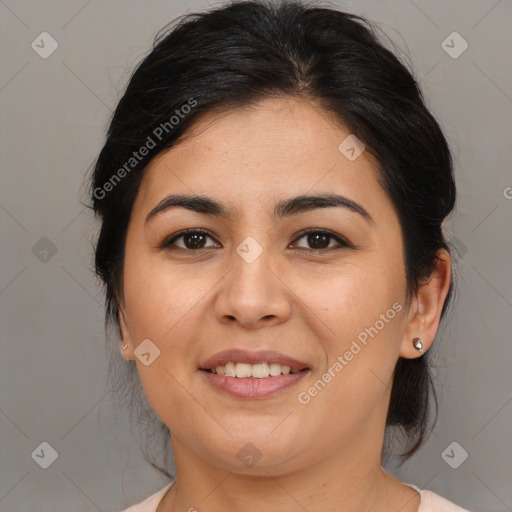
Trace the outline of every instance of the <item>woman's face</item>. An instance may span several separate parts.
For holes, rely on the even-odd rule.
[[[399,356],[416,357],[410,338],[421,333],[407,332],[409,319],[405,301],[406,281],[400,225],[391,201],[378,183],[374,159],[348,138],[350,133],[312,103],[295,99],[268,99],[250,107],[208,117],[195,126],[194,135],[152,160],[133,207],[126,242],[122,315],[123,342],[131,345],[125,353],[134,356],[145,393],[155,412],[170,429],[176,461],[182,455],[229,471],[256,473],[272,468],[273,475],[351,452],[356,456],[379,457],[395,362]],[[249,352],[274,351],[308,369],[288,376],[244,379],[204,371],[205,361],[220,352],[233,349]],[[170,195],[200,196],[225,207],[226,215],[172,206],[148,215]],[[357,205],[352,209],[341,204],[320,208],[318,201],[286,203],[299,196],[322,196],[328,194],[342,196]],[[270,354],[256,356],[260,363],[272,363]],[[178,233],[195,229],[209,232],[184,235]],[[260,364],[250,370],[266,372],[266,365]],[[234,355],[232,362],[243,362],[243,355]],[[272,386],[285,386],[270,393]]]

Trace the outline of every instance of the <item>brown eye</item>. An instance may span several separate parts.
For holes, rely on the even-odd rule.
[[[207,238],[214,240],[207,231],[194,229],[196,230],[187,230],[175,235],[170,239],[162,243],[160,247],[163,248],[175,247],[186,250],[199,250],[211,247],[205,245]],[[175,243],[179,240],[183,240],[181,244]],[[218,246],[216,243],[212,246]]]
[[[298,246],[302,248],[315,251],[322,251],[338,247],[352,247],[349,243],[341,237],[329,231],[323,230],[310,230],[302,233],[302,235],[298,238],[296,240],[306,239],[307,246]],[[330,245],[333,240],[337,243],[334,246]]]

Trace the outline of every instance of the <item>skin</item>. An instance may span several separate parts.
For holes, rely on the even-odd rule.
[[[450,255],[443,249],[437,270],[408,305],[406,301],[405,265],[399,220],[389,198],[379,184],[376,162],[367,151],[351,162],[337,148],[350,132],[308,99],[271,98],[251,106],[204,117],[178,145],[152,159],[134,205],[127,234],[124,273],[124,298],[120,306],[123,355],[135,360],[144,391],[155,412],[170,429],[178,481],[161,500],[157,512],[197,510],[291,511],[326,512],[418,512],[420,495],[391,476],[380,464],[393,370],[399,356],[412,359],[420,355],[411,342],[414,337],[421,337],[424,352],[430,348],[438,329],[442,306],[450,284]],[[241,399],[221,393],[206,383],[198,368],[201,361],[219,351],[234,347],[250,350],[273,349],[307,363],[312,371],[296,386],[264,399]],[[363,330],[372,325],[397,302],[404,307],[308,404],[300,404],[296,395],[312,386]],[[375,220],[373,224],[349,209],[337,207],[315,209],[276,221],[270,214],[276,202],[299,194],[334,193],[345,195],[365,208]],[[148,213],[169,193],[209,196],[229,206],[235,215],[223,219],[180,208],[169,209],[144,222]],[[326,229],[349,240],[357,249],[340,246],[333,237],[320,246],[297,234],[304,228]],[[212,232],[194,249],[193,240],[183,237],[167,248],[156,247],[177,232],[191,227]],[[248,263],[234,250],[248,236],[255,238],[264,251],[254,262]],[[132,352],[143,339],[151,339],[161,354],[147,367]],[[236,455],[248,441],[254,444],[262,457],[253,467],[246,467]]]

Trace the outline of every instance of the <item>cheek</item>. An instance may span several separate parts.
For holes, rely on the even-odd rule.
[[[156,257],[134,244],[130,247],[127,243],[124,271],[124,293],[132,330],[140,336],[157,339],[163,341],[175,324],[189,312],[198,300],[205,285],[203,280],[200,284],[197,277],[191,279],[184,276],[183,270],[178,267],[166,263],[163,257]]]
[[[390,268],[366,258],[349,266],[335,269],[330,274],[324,275],[320,280],[310,276],[294,289],[310,309],[323,323],[329,334],[328,338],[336,340],[345,340],[349,337],[353,337],[376,322],[381,314],[392,308],[393,303],[401,299],[403,292],[402,288],[403,284],[402,279]]]
[[[148,399],[155,411],[160,416],[160,404],[170,404],[173,411],[182,406],[186,396],[182,396],[181,391],[183,385],[197,369],[198,340],[201,336],[200,328],[204,325],[205,317],[204,306],[207,302],[208,295],[215,283],[213,273],[205,274],[168,263],[162,258],[156,258],[136,248],[131,252],[127,251],[125,266],[125,297],[129,321],[130,333],[135,346],[147,338],[159,349],[159,355],[148,367],[136,359],[137,369]]]
[[[374,414],[386,414],[380,409],[387,404],[383,398],[390,392],[393,370],[398,357],[398,342],[400,338],[402,305],[391,291],[392,287],[385,277],[379,281],[375,278],[354,276],[354,280],[346,279],[330,288],[333,298],[323,318],[324,323],[330,327],[322,332],[326,336],[321,342],[326,356],[312,387],[300,390],[307,394],[311,402],[306,408],[310,408],[312,417],[320,417],[328,410],[329,421],[322,428],[326,439],[340,437],[340,428],[345,435],[340,438],[350,438],[357,435],[359,428]]]
[[[318,405],[325,399],[324,407],[330,407],[337,404],[332,416],[347,422],[346,411],[354,411],[349,414],[355,425],[374,408],[376,403],[391,384],[391,376],[397,360],[403,325],[402,280],[386,266],[375,262],[354,265],[348,270],[324,282],[324,290],[316,289],[310,299],[309,307],[321,316],[322,322],[315,323],[322,330],[315,332],[322,345],[325,357],[318,376],[327,382]]]
[[[135,346],[147,338],[159,349],[159,354],[148,367],[136,358],[137,369],[144,392],[154,412],[166,425],[172,425],[176,420],[176,415],[187,415],[190,407],[190,398],[184,390],[192,369],[196,370],[196,359],[192,347],[195,339],[193,325],[201,325],[200,299],[207,291],[204,280],[192,279],[179,270],[150,258],[146,255],[134,252],[126,259],[125,274],[125,296],[132,339]]]

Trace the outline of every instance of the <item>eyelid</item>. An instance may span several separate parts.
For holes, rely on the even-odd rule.
[[[186,235],[191,233],[204,235],[214,240],[216,244],[220,244],[211,233],[207,230],[203,228],[190,228],[188,229],[182,230],[174,234],[169,237],[164,238],[162,242],[157,245],[157,249],[165,249],[171,247],[176,247],[177,249],[181,249],[185,251],[193,251],[197,252],[207,248],[192,250],[194,249],[184,249],[180,247],[175,246],[174,243],[179,239]]]
[[[356,247],[344,237],[336,233],[324,228],[307,228],[300,231],[294,238],[290,245],[295,243],[308,234],[322,234],[335,240],[338,244],[338,246],[325,248],[326,249],[313,249],[305,247],[299,247],[299,249],[312,253],[320,253],[329,251],[340,248],[348,248],[355,249]],[[212,247],[208,247],[197,249],[189,249],[178,247],[174,244],[177,240],[191,233],[197,234],[201,234],[210,238],[217,244],[220,244],[211,233],[211,232],[203,228],[190,228],[178,232],[164,239],[157,247],[159,249],[164,249],[172,247],[186,251],[198,252]]]
[[[292,243],[296,242],[305,236],[309,234],[317,233],[325,235],[335,240],[340,245],[337,247],[333,247],[322,249],[311,249],[302,247],[300,248],[309,252],[320,253],[343,247],[355,249],[355,246],[344,237],[336,233],[324,228],[307,228],[299,232]]]

